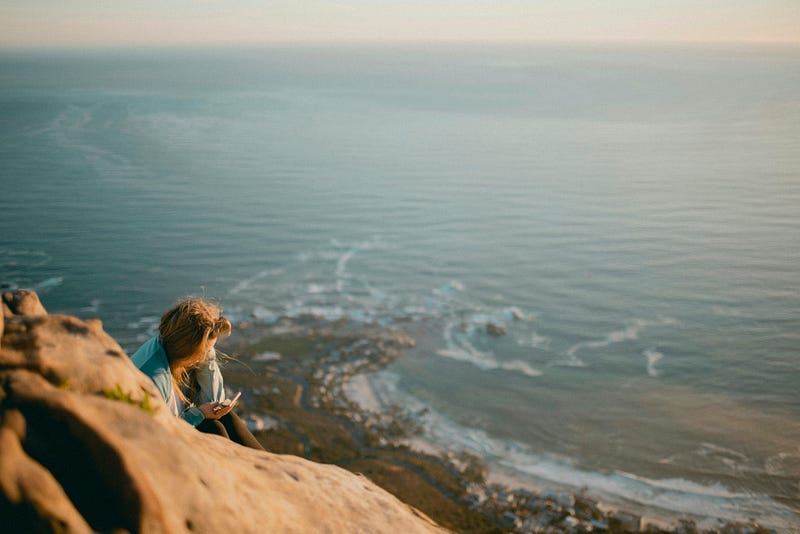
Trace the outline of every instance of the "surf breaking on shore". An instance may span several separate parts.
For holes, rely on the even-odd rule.
[[[731,490],[720,484],[705,485],[682,479],[653,479],[619,471],[604,473],[583,470],[566,457],[556,457],[538,454],[520,443],[493,438],[483,431],[459,425],[402,390],[399,376],[388,369],[375,372],[355,375],[346,383],[345,394],[365,410],[380,413],[395,405],[406,406],[411,413],[422,414],[417,421],[423,432],[403,442],[415,449],[432,454],[465,453],[477,455],[489,465],[490,479],[511,487],[520,487],[536,491],[551,490],[576,492],[585,491],[609,509],[632,511],[646,518],[642,522],[654,520],[661,524],[673,524],[681,517],[691,517],[702,528],[716,528],[727,522],[755,520],[760,524],[783,530],[795,529],[799,519],[791,509],[764,495]]]

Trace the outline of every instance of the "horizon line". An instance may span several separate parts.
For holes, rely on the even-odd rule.
[[[300,39],[294,40],[238,41],[220,41],[200,42],[196,41],[96,43],[0,43],[0,52],[11,51],[82,51],[149,49],[163,49],[168,48],[187,49],[234,48],[248,48],[326,46],[376,46],[409,45],[429,46],[436,45],[479,45],[490,46],[527,45],[620,46],[752,46],[761,47],[800,47],[800,41],[780,40],[691,40],[607,39],[511,39],[503,40],[487,39],[481,40],[459,39],[388,39],[384,40],[368,39]]]

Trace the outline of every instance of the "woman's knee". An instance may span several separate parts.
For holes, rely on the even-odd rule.
[[[246,423],[233,412],[231,412],[220,418],[220,421],[225,427],[231,437],[230,439],[242,445],[259,450],[265,450],[258,440],[253,435],[247,427]]]
[[[206,419],[195,428],[200,431],[206,433],[223,436],[224,437],[230,439],[229,433],[225,425],[219,420]]]

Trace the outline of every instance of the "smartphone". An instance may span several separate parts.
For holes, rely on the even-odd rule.
[[[223,400],[220,404],[221,407],[227,407],[233,405],[237,402],[241,395],[241,392],[238,392],[233,399],[227,399]]]

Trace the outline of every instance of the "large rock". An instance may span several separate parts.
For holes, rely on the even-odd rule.
[[[6,319],[0,354],[0,523],[7,532],[321,532],[442,532],[431,520],[366,479],[334,466],[245,448],[220,437],[201,433],[170,414],[150,380],[132,365],[117,343],[103,331],[99,321],[85,322],[65,315],[14,316]]]
[[[492,322],[486,323],[486,332],[490,335],[494,337],[499,337],[507,334],[508,330],[506,326]]]
[[[48,314],[41,303],[38,296],[34,291],[28,290],[18,290],[16,291],[10,291],[3,294],[2,298],[4,306],[4,315],[36,316]]]

